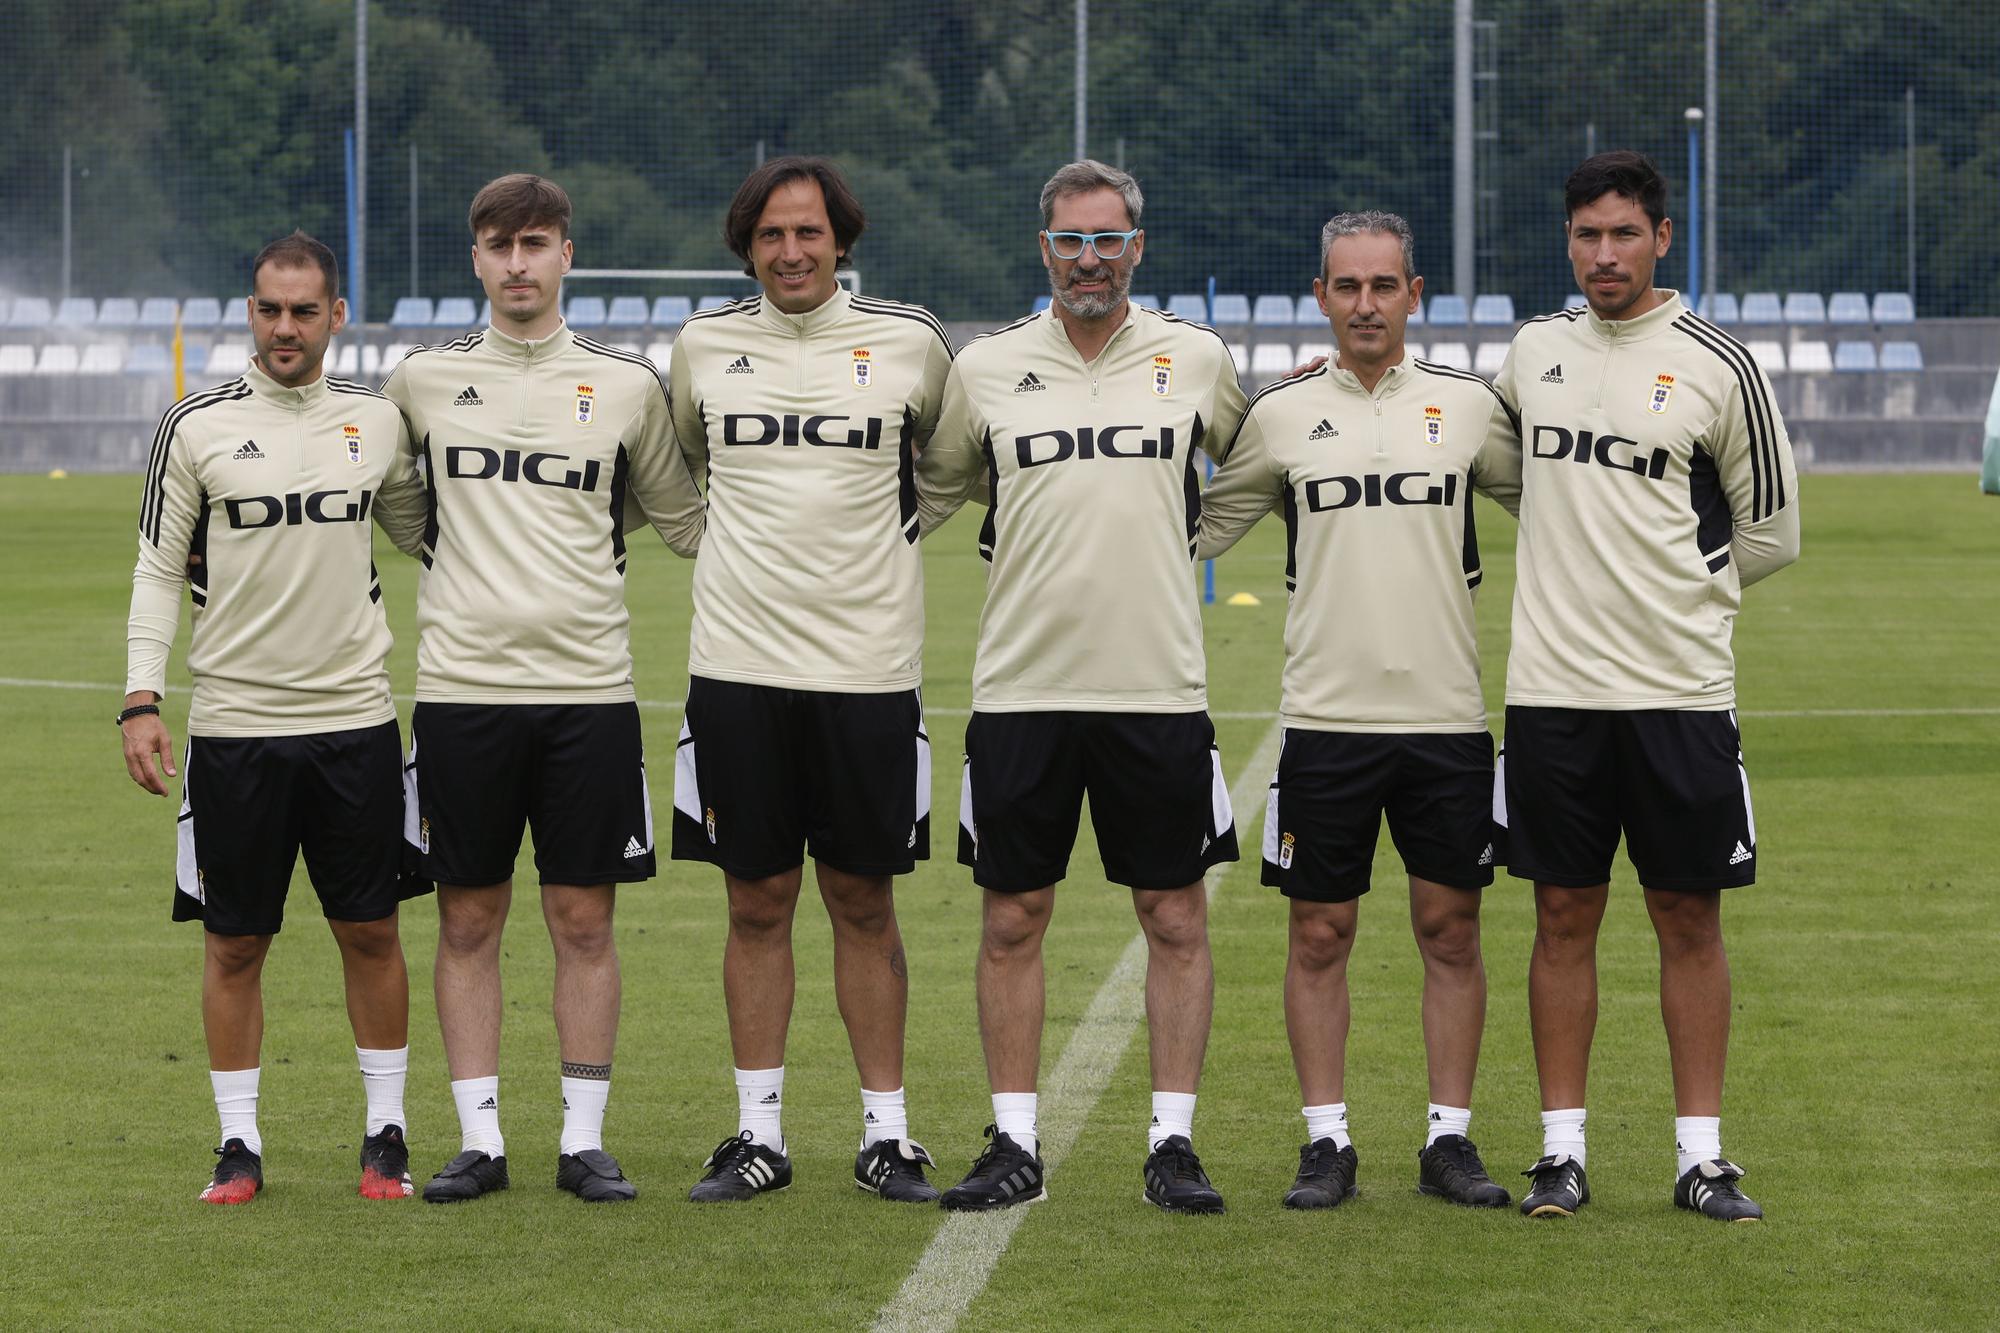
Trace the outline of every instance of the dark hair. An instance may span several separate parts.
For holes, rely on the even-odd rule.
[[[812,156],[788,155],[774,158],[757,167],[740,185],[728,207],[722,235],[730,251],[743,261],[745,275],[755,276],[751,256],[752,234],[772,194],[781,186],[795,180],[810,179],[819,185],[838,253],[836,268],[850,264],[852,248],[868,224],[865,213],[848,183],[829,159]]]
[[[1656,230],[1666,216],[1667,198],[1667,181],[1652,161],[1643,154],[1629,150],[1614,150],[1589,157],[1571,173],[1565,184],[1565,219],[1607,193],[1615,193],[1639,203]]]
[[[527,173],[514,173],[497,178],[481,188],[472,201],[468,218],[469,228],[476,243],[483,230],[495,229],[504,237],[512,237],[529,228],[540,226],[554,226],[562,239],[567,240],[572,216],[571,200],[560,186],[542,177]]]
[[[340,290],[338,264],[332,251],[325,244],[301,230],[295,231],[269,243],[260,250],[253,261],[252,286],[261,270],[267,264],[298,268],[317,267],[324,275],[329,302],[339,298]]]

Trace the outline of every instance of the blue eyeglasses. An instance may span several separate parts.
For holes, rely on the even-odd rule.
[[[1042,233],[1055,257],[1066,261],[1079,259],[1087,245],[1101,260],[1112,261],[1123,257],[1132,238],[1139,234],[1139,228],[1129,230],[1088,233],[1046,230]]]

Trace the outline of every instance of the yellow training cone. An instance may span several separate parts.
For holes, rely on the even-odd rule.
[[[1248,592],[1238,592],[1229,597],[1226,604],[1233,606],[1256,606],[1261,605],[1260,599]]]
[[[54,479],[64,479],[68,475],[65,469],[57,468],[52,470],[48,474],[49,478]]]

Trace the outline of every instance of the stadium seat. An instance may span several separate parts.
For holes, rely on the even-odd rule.
[[[1318,357],[1325,357],[1330,361],[1335,357],[1335,346],[1330,342],[1307,342],[1299,344],[1296,350],[1297,364],[1303,364]],[[1413,356],[1417,354],[1411,351],[1406,348],[1407,353]]]
[[[1827,307],[1827,321],[1832,324],[1867,324],[1871,322],[1870,306],[1866,295],[1858,292],[1835,292],[1830,296]]]
[[[370,343],[361,347],[360,360],[361,377],[365,380],[377,380],[381,372],[381,350],[377,345]]]
[[[1483,294],[1476,297],[1472,309],[1472,324],[1489,327],[1510,326],[1516,322],[1514,306],[1511,296],[1500,294]]]
[[[1775,324],[1783,321],[1783,308],[1777,294],[1768,292],[1750,292],[1743,297],[1741,305],[1741,322],[1745,324]]]
[[[35,373],[45,375],[66,375],[75,373],[81,360],[78,346],[66,343],[51,343],[43,346],[35,366]]]
[[[104,300],[98,310],[97,328],[123,330],[137,327],[139,320],[139,308],[136,299],[127,297],[112,297]]]
[[[1836,344],[1834,352],[1834,368],[1839,371],[1875,371],[1878,367],[1878,360],[1875,346],[1872,342],[1843,340]]]
[[[1268,294],[1258,296],[1252,309],[1251,323],[1261,326],[1289,326],[1293,324],[1294,299],[1289,297]]]
[[[35,348],[24,344],[0,344],[0,375],[22,375],[32,373],[35,363]]]
[[[1424,325],[1427,321],[1424,303],[1420,299],[1409,316],[1407,323],[1408,327],[1416,327]]]
[[[1303,326],[1313,326],[1324,324],[1328,318],[1320,311],[1316,297],[1309,292],[1298,297],[1295,302],[1294,323]]]
[[[1250,355],[1248,347],[1244,344],[1231,342],[1226,344],[1231,355],[1237,374],[1241,376],[1249,373],[1250,365]]]
[[[53,322],[57,327],[72,328],[84,328],[93,326],[97,321],[96,301],[88,297],[69,297],[62,300],[56,310]]]
[[[1034,314],[1039,314],[1049,309],[1052,303],[1052,298],[1050,294],[1045,293],[1036,297],[1032,309]]]
[[[1452,293],[1431,297],[1427,314],[1427,322],[1432,325],[1453,326],[1464,326],[1470,323],[1470,310],[1464,297]]]
[[[1790,348],[1789,367],[1792,372],[1807,373],[1829,371],[1833,369],[1832,357],[1827,343],[1819,340],[1807,340],[1794,343]]]
[[[1910,294],[1902,292],[1884,292],[1875,295],[1872,308],[1873,322],[1880,324],[1906,324],[1915,322],[1914,302]]]
[[[161,297],[148,297],[141,305],[137,325],[142,328],[164,329],[173,327],[179,311],[178,304],[173,298]]]
[[[418,296],[402,296],[396,301],[389,322],[394,328],[420,328],[430,326],[434,318],[434,303],[430,298]]]
[[[1206,298],[1201,295],[1184,293],[1171,296],[1166,307],[1168,312],[1184,320],[1203,323],[1208,321]]]
[[[570,299],[565,316],[566,321],[574,328],[602,328],[607,322],[606,302],[600,296],[577,296]]]
[[[241,374],[246,368],[252,349],[246,344],[222,339],[210,347],[201,373],[212,378],[232,378]]]
[[[1438,365],[1461,370],[1470,370],[1472,366],[1471,354],[1467,344],[1460,342],[1438,342],[1431,345],[1429,360]]]
[[[1823,297],[1818,292],[1792,292],[1785,296],[1783,306],[1783,320],[1789,324],[1806,326],[1826,324],[1827,311]]]
[[[1784,373],[1787,369],[1785,353],[1783,344],[1774,340],[1752,340],[1745,345],[1753,358],[1768,376]]]
[[[51,322],[52,314],[49,302],[43,297],[23,297],[15,300],[8,316],[6,328],[30,330],[43,328]]]
[[[730,303],[733,298],[717,295],[708,295],[700,298],[697,307],[698,312],[719,308]]]
[[[393,343],[382,347],[379,372],[383,377],[387,376],[401,360],[405,358],[412,349],[412,345],[407,343]]]
[[[1490,341],[1481,343],[1476,347],[1472,367],[1475,372],[1490,379],[1498,374],[1504,363],[1508,350],[1508,344]]]
[[[219,326],[226,331],[249,331],[249,306],[247,293],[244,297],[226,298],[219,302],[220,316]]]
[[[1419,342],[1406,340],[1405,345],[1405,354],[1407,360],[1426,360],[1430,359],[1425,345]],[[1330,360],[1334,357],[1334,351],[1329,347],[1327,354]]]
[[[471,299],[467,297],[448,297],[439,299],[433,314],[432,327],[452,330],[472,328],[478,320],[478,313]]]
[[[632,295],[614,297],[607,310],[606,325],[613,328],[636,328],[645,326],[649,320],[649,306],[644,297]]]
[[[360,349],[357,343],[344,338],[332,352],[332,363],[331,374],[344,378],[353,378],[359,373],[360,359]]]
[[[114,343],[93,343],[84,348],[78,370],[82,374],[105,374],[116,373],[121,370],[124,358],[123,347]]]
[[[1157,310],[1161,308],[1160,301],[1157,296],[1149,295],[1133,295],[1128,298],[1133,305],[1149,309]]]
[[[481,302],[479,321],[481,327],[490,327],[492,323],[492,302],[488,299]]]
[[[1252,348],[1250,373],[1259,379],[1279,377],[1289,372],[1296,364],[1291,345],[1283,343],[1258,343]]]
[[[159,344],[148,343],[135,345],[124,363],[124,372],[129,375],[150,374],[165,374],[171,371],[171,359],[169,347]]]
[[[693,311],[692,303],[687,296],[667,295],[655,299],[651,308],[651,324],[657,328],[678,328]]]
[[[644,356],[655,365],[656,369],[664,372],[669,366],[673,345],[672,341],[656,340],[646,345]]]
[[[1247,294],[1217,294],[1214,300],[1214,323],[1219,326],[1226,325],[1242,325],[1250,323],[1251,307]]]
[[[222,322],[221,303],[213,298],[195,297],[185,302],[180,311],[182,327],[186,329],[212,329]]]
[[[1581,293],[1572,292],[1565,300],[1564,309],[1573,309],[1586,308],[1588,303],[1586,297]]]
[[[1885,341],[1880,350],[1880,369],[1886,371],[1903,371],[1907,372],[1922,371],[1924,366],[1921,348],[1916,342],[1904,340]]]

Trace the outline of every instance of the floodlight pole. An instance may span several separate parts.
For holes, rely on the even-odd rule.
[[[1706,287],[1703,293],[1702,309],[1710,308],[1719,283],[1718,250],[1719,241],[1718,174],[1719,96],[1718,63],[1719,0],[1705,0],[1705,173],[1703,207],[1706,228],[1704,239],[1703,269]]]
[[[1701,243],[1707,238],[1703,231],[1700,168],[1700,144],[1704,113],[1701,107],[1688,107],[1684,113],[1688,128],[1688,280],[1686,298],[1690,308],[1709,309],[1711,304],[1701,301],[1703,268]]]
[[[62,257],[61,270],[61,298],[67,300],[71,293],[73,216],[72,179],[72,147],[66,144],[63,149]]]
[[[1471,302],[1475,286],[1475,222],[1473,90],[1473,42],[1474,0],[1454,0],[1453,201],[1453,266],[1454,291]]]
[[[355,0],[355,64],[353,237],[350,248],[350,307],[354,324],[365,324],[366,278],[368,80],[367,65],[367,0]]]
[[[1074,111],[1074,160],[1083,161],[1087,155],[1088,59],[1088,0],[1075,0],[1075,88]]]
[[[410,216],[410,281],[408,290],[411,295],[420,295],[419,232],[419,171],[417,146],[413,143],[409,146]]]
[[[1914,86],[1907,86],[1905,94],[1906,169],[1906,234],[1908,291],[1913,302],[1916,295],[1917,264],[1916,255],[1916,176],[1915,95]]]

